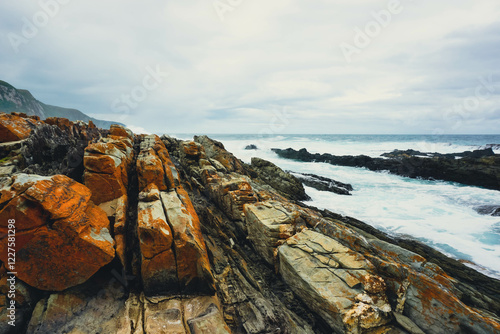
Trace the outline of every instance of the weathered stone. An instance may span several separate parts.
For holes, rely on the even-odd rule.
[[[191,334],[229,334],[231,332],[225,323],[222,316],[217,298],[209,296],[205,296],[201,297],[195,297],[184,302],[184,314],[187,325]]]
[[[246,176],[248,174],[245,168],[243,163],[232,154],[224,149],[223,144],[206,136],[195,136],[194,141],[202,145],[207,157],[216,160],[223,165],[225,169],[229,172],[236,172]]]
[[[134,134],[128,129],[120,125],[116,124],[112,124],[110,127],[110,135],[120,137],[124,137],[128,138],[132,140],[134,139]]]
[[[209,192],[211,197],[232,220],[242,220],[244,216],[244,211],[243,209],[245,204],[257,202],[257,198],[254,193],[253,189],[246,178],[242,177],[236,177],[231,175],[224,179],[219,178],[214,169],[205,167],[204,172],[205,185],[209,185]]]
[[[29,136],[32,130],[37,126],[43,124],[43,122],[25,117],[18,116],[4,113],[0,113],[0,143],[7,142],[16,141],[20,140],[25,139]]]
[[[341,332],[357,333],[364,329],[380,327],[390,322],[391,307],[384,292],[384,284],[379,290],[373,287],[373,282],[381,279],[365,271],[373,267],[369,262],[360,255],[341,245],[334,240],[311,230],[305,230],[290,239],[283,245],[278,248],[280,259],[280,273],[288,284],[296,288],[296,293],[336,331]],[[323,261],[325,257],[333,259],[335,265],[331,266]]]
[[[284,197],[293,200],[307,200],[311,198],[306,193],[302,184],[301,181],[291,174],[284,171],[274,164],[261,158],[253,157],[251,161],[252,168],[256,171],[259,177],[276,190]]]
[[[86,169],[84,177],[85,183],[92,191],[92,200],[97,204],[105,203],[121,197],[127,194],[128,178],[128,170],[133,157],[133,152],[131,148],[131,143],[129,139],[120,137],[121,138],[116,140],[107,138],[103,138],[100,142],[89,145],[85,150],[84,165]]]
[[[280,245],[280,241],[284,241],[296,233],[295,222],[298,217],[298,212],[289,212],[280,202],[274,201],[262,202],[254,204],[248,204],[244,206],[244,211],[246,219],[246,224],[249,238],[260,255],[270,264],[274,264],[275,256],[275,249]]]
[[[110,235],[109,221],[104,211],[97,207],[91,202],[89,189],[64,176],[45,177],[17,174],[0,191],[1,195],[0,206],[0,235],[4,236],[0,246],[0,259],[6,262],[6,239],[9,219],[15,219],[16,235],[16,275],[31,286],[44,290],[54,290],[59,291],[84,282],[100,268],[111,261],[115,255],[114,242]]]
[[[70,333],[94,334],[97,333],[118,333],[122,334],[143,333],[141,332],[130,331],[131,323],[133,323],[126,312],[126,308],[125,301],[127,296],[122,286],[117,281],[111,281],[102,286],[94,282],[94,286],[89,287],[87,283],[84,287],[78,287],[56,294],[52,294],[47,298],[42,299],[37,303],[27,329],[27,333],[51,333],[55,334]]]
[[[161,199],[168,221],[173,233],[177,266],[177,273],[181,290],[186,293],[201,292],[209,292],[214,291],[214,284],[207,253],[203,239],[201,237],[200,224],[197,215],[193,215],[182,202],[175,190],[170,192],[161,192]]]
[[[141,274],[145,293],[148,295],[160,295],[178,291],[179,286],[178,282],[175,252],[173,248],[173,234],[171,229],[167,222],[160,200],[149,202],[139,202],[138,213],[137,235],[138,235],[141,253]]]
[[[178,334],[189,333],[184,326],[183,309],[182,301],[178,299],[169,299],[157,301],[153,300],[145,303],[144,307],[145,329],[145,333],[172,334]]]

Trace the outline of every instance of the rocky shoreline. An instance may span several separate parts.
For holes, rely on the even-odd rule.
[[[396,240],[357,220],[307,206],[300,202],[306,195],[300,180],[267,161],[258,158],[248,165],[234,157],[221,143],[204,136],[196,136],[193,141],[181,141],[167,136],[137,135],[120,126],[112,126],[109,131],[95,128],[92,124],[70,122],[64,119],[38,120],[21,114],[11,115],[0,114],[1,145],[0,152],[0,279],[2,283],[0,298],[0,332],[7,333],[369,333],[496,333],[500,331],[500,281],[485,276],[417,242],[409,240]],[[10,299],[7,288],[7,221],[16,219],[16,328],[8,325]]]
[[[373,171],[388,171],[393,174],[407,177],[449,181],[496,190],[500,190],[500,155],[494,154],[491,148],[480,150],[447,155],[432,153],[424,153],[412,150],[404,151],[396,151],[382,155],[388,158],[373,158],[365,155],[355,156],[337,156],[327,153],[321,154],[308,152],[305,148],[298,150],[290,149],[278,149],[273,150],[279,157],[307,162],[320,162],[349,167],[363,167]]]

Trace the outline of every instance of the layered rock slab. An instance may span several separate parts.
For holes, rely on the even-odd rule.
[[[190,293],[205,293],[210,294],[215,291],[214,282],[204,241],[201,232],[200,223],[189,197],[180,184],[178,174],[166,148],[158,136],[145,136],[141,144],[141,148],[136,167],[138,173],[139,189],[143,191],[139,194],[138,219],[137,227],[141,250],[142,266],[141,272],[146,294],[151,296],[175,292]]]
[[[0,232],[3,237],[0,244],[0,259],[7,263],[7,222],[11,219],[15,219],[16,235],[16,267],[17,277],[32,286],[42,290],[60,291],[84,282],[102,267],[111,261],[115,255],[113,238],[111,238],[109,221],[105,213],[90,201],[91,193],[88,188],[64,176],[42,177],[34,175],[19,174],[5,180],[0,191]]]
[[[134,156],[133,144],[134,136],[128,129],[118,125],[112,125],[108,137],[99,139],[99,142],[91,144],[85,148],[84,163],[85,171],[84,175],[85,185],[92,191],[92,195],[91,199],[104,210],[111,221],[114,236],[116,243],[116,252],[123,266],[126,267],[127,262],[126,257],[126,224],[128,205],[127,189],[128,185],[128,175]]]
[[[297,293],[312,309],[323,317],[333,329],[339,332],[360,333],[365,330],[379,327],[391,322],[391,307],[388,302],[385,292],[386,287],[384,281],[379,277],[370,273],[374,268],[372,264],[359,254],[354,252],[332,239],[311,230],[304,231],[288,239],[286,243],[278,248],[280,268],[280,273],[286,282],[295,288]]]
[[[123,334],[213,334],[231,333],[223,320],[218,301],[216,297],[210,297],[178,298],[174,297],[148,298],[142,294],[134,293],[128,293],[114,279],[102,285],[96,283],[68,290],[58,294],[52,294],[37,303],[28,327],[28,333],[39,334],[51,333],[56,334],[70,333],[77,334],[112,333]]]
[[[285,207],[281,202],[275,201],[266,201],[253,204],[248,204],[244,206],[244,211],[246,219],[246,224],[249,238],[260,255],[270,264],[274,264],[276,259],[276,248],[296,233],[296,222],[299,214]]]

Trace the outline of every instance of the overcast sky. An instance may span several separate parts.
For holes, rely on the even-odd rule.
[[[134,129],[160,133],[261,133],[265,131],[285,133],[500,133],[500,2],[496,0],[394,0],[386,1],[364,0],[222,0],[160,1],[109,0],[103,1],[65,0],[43,0],[39,1],[3,1],[0,5],[0,78],[19,88],[29,89],[42,103],[75,108],[97,118],[121,121]]]

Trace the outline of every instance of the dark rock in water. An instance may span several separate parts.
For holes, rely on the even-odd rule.
[[[483,205],[475,208],[474,209],[480,214],[485,215],[496,216],[500,216],[500,205]]]
[[[426,153],[411,149],[405,150],[399,150],[397,149],[389,153],[385,153],[381,154],[381,156],[391,158],[396,158],[412,156],[430,156]]]
[[[314,188],[321,191],[326,191],[334,193],[341,195],[351,195],[350,191],[354,188],[349,184],[347,184],[328,178],[320,176],[314,174],[302,173],[292,173],[305,185]]]
[[[436,157],[450,159],[456,159],[456,157],[460,157],[479,158],[493,156],[495,155],[491,147],[472,151],[466,151],[459,153],[452,153],[446,154],[436,153],[422,152],[415,150],[410,149],[406,150],[395,150],[389,153],[384,153],[380,156],[392,158],[423,157]]]
[[[284,171],[274,164],[263,159],[254,157],[251,161],[251,165],[260,178],[262,179],[285,197],[294,200],[300,201],[305,200],[309,200],[310,198],[305,192],[304,188],[300,180],[299,180],[294,176]]]
[[[487,148],[492,148],[494,150],[500,150],[500,144],[488,144],[484,146]]]
[[[257,150],[258,148],[256,145],[252,144],[248,145],[245,147],[245,150]]]
[[[364,155],[356,156],[336,156],[329,154],[310,153],[304,148],[298,151],[290,148],[286,149],[271,149],[281,157],[291,159],[307,162],[323,162],[335,165],[354,167],[364,167],[373,171],[388,171],[393,174],[414,178],[422,178],[432,180],[440,180],[458,182],[463,184],[477,186],[496,190],[500,190],[500,155],[487,156],[493,151],[491,149],[481,150],[479,153],[469,152],[460,153],[465,156],[460,159],[441,157],[427,157],[407,156],[401,155],[396,158],[373,158]],[[480,158],[474,158],[470,156],[480,155]]]

